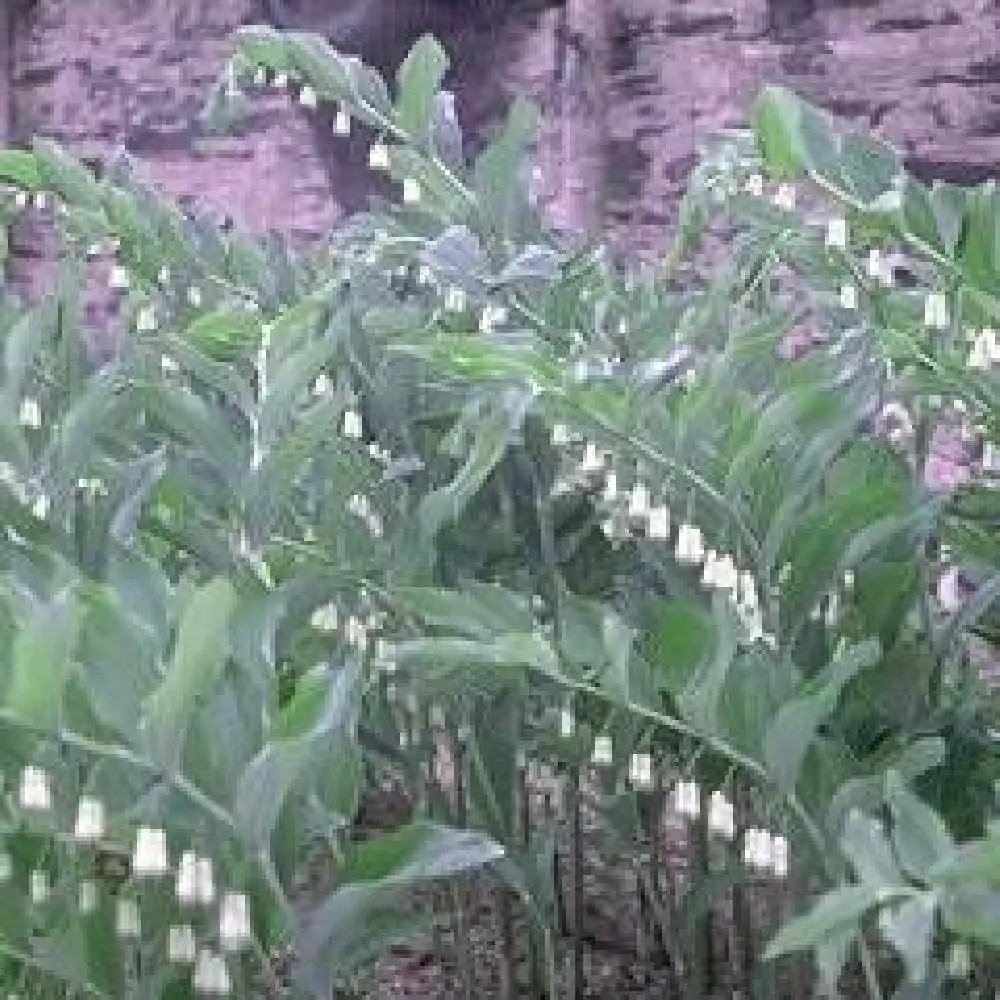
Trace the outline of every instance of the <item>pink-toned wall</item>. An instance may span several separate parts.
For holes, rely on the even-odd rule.
[[[903,148],[923,172],[970,178],[1000,172],[1000,0],[660,0],[562,0],[561,8],[510,15],[493,25],[467,18],[456,0],[368,0],[367,9],[382,9],[383,31],[415,37],[424,26],[444,36],[456,61],[453,85],[475,130],[481,132],[515,90],[539,100],[546,118],[538,154],[545,178],[544,198],[555,222],[569,227],[603,224],[615,242],[647,257],[661,250],[697,140],[718,127],[739,124],[758,85],[764,81],[783,81],[851,121],[880,132]],[[358,202],[359,167],[328,162],[335,148],[327,136],[318,142],[316,117],[277,94],[257,98],[245,134],[222,138],[199,135],[196,122],[203,96],[229,51],[231,32],[241,23],[261,21],[269,4],[246,0],[0,0],[0,82],[0,134],[17,141],[34,132],[59,139],[77,154],[98,162],[122,143],[138,157],[161,188],[254,230],[276,228],[303,240],[317,237],[339,216],[339,200]],[[51,250],[40,221],[29,219],[13,233],[14,278],[36,286]],[[333,35],[358,4],[347,0],[283,0],[302,26]]]

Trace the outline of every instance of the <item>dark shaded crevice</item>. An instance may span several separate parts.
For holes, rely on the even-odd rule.
[[[318,31],[339,51],[354,54],[378,71],[391,87],[394,74],[417,38],[430,33],[443,45],[452,63],[445,86],[454,93],[458,118],[469,140],[467,151],[475,151],[487,128],[502,116],[507,103],[503,90],[483,85],[503,56],[502,38],[513,24],[530,24],[544,11],[564,6],[566,0],[357,0],[331,19],[325,5],[315,0],[260,0],[260,11],[263,22],[284,30]],[[314,141],[333,198],[347,214],[365,208],[371,195],[389,197],[394,187],[387,176],[372,174],[367,165],[368,148],[376,137],[370,129],[354,121],[350,137],[338,137],[333,130],[337,108],[323,104],[308,114]]]

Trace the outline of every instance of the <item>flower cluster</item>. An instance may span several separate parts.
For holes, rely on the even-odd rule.
[[[233,983],[224,954],[242,952],[253,940],[248,897],[242,892],[217,890],[212,860],[193,851],[182,852],[175,873],[174,894],[182,916],[169,926],[167,937],[167,961],[192,968],[192,984],[197,991],[214,995],[230,995]],[[114,911],[115,933],[124,940],[139,940],[142,934],[141,882],[170,877],[172,869],[166,831],[160,827],[140,826],[136,831],[130,864],[134,890],[116,898]],[[17,792],[17,803],[23,811],[34,814],[52,813],[54,800],[50,777],[46,769],[30,764],[21,771]],[[102,800],[86,794],[79,799],[71,837],[78,845],[94,847],[104,842],[108,833],[106,811]],[[44,905],[50,898],[50,872],[38,867],[29,874],[29,896],[34,906]],[[78,906],[82,915],[93,915],[99,906],[99,883],[89,878],[79,884]],[[216,931],[201,944],[192,916],[197,909],[213,908]],[[12,857],[5,851],[0,853],[0,881],[9,881],[15,872]]]

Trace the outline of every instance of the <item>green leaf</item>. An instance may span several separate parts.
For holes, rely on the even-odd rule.
[[[427,137],[435,104],[435,98],[449,66],[449,60],[442,46],[431,35],[424,35],[414,44],[397,72],[397,96],[395,109],[398,123],[417,141],[421,142]]]
[[[819,898],[808,913],[787,923],[769,944],[764,955],[764,960],[769,961],[792,952],[815,948],[831,935],[839,935],[854,929],[862,917],[875,907],[913,894],[912,890],[904,887],[889,887],[870,885],[851,885],[834,889]]]
[[[805,756],[816,737],[820,724],[834,711],[844,688],[863,668],[875,665],[879,658],[878,642],[867,641],[848,648],[833,660],[817,677],[806,684],[802,694],[779,709],[768,728],[764,743],[764,757],[770,773],[779,788],[788,791],[794,788]]]
[[[213,361],[231,363],[246,355],[248,350],[259,338],[261,323],[259,318],[248,311],[240,309],[220,309],[202,314],[180,334],[181,339],[189,343]]]
[[[27,191],[34,191],[40,187],[40,181],[37,162],[34,156],[30,153],[22,150],[12,149],[2,149],[0,153],[0,180],[7,182]]]
[[[852,191],[865,205],[869,205],[893,189],[902,168],[898,153],[890,146],[866,134],[848,131],[841,138],[841,164],[842,172]]]
[[[801,173],[804,166],[802,150],[798,138],[799,103],[797,98],[783,87],[767,86],[763,90],[752,107],[751,118],[758,150],[768,169],[778,176],[793,177]]]
[[[194,713],[209,694],[223,671],[229,651],[229,620],[236,603],[236,590],[226,578],[216,578],[195,591],[186,603],[179,623],[173,655],[160,685],[150,696],[147,703],[147,720],[153,751],[158,761],[167,767],[176,767],[179,762],[187,727]]]
[[[946,251],[950,255],[954,252],[962,230],[966,196],[964,188],[935,179],[931,189],[931,204],[939,236]]]
[[[735,618],[724,595],[717,593],[713,595],[714,646],[711,657],[705,661],[678,697],[678,707],[683,717],[697,727],[711,733],[720,734],[719,708],[729,671],[737,652],[737,635]]]
[[[32,141],[32,148],[35,158],[40,186],[54,192],[75,209],[80,208],[101,209],[101,193],[99,184],[91,172],[51,140],[36,136]]]
[[[883,935],[895,948],[903,960],[908,982],[916,984],[924,981],[927,975],[934,930],[936,901],[932,893],[921,895],[887,907],[879,914],[879,927]]]
[[[929,191],[926,186],[907,174],[902,189],[902,217],[905,230],[942,254],[946,253],[947,249],[939,231],[934,205]]]
[[[461,591],[430,588],[399,588],[393,594],[402,609],[421,617],[426,623],[466,636],[487,639],[498,632],[513,631],[530,631],[533,621],[529,604],[519,596],[498,586],[471,582]]]
[[[904,880],[894,857],[891,846],[881,823],[855,809],[851,809],[846,818],[840,839],[841,847],[853,866],[856,873],[861,882],[877,886],[888,886],[901,884]]]
[[[539,115],[537,106],[519,97],[512,105],[502,128],[478,157],[474,166],[474,191],[491,230],[498,240],[521,244],[532,237],[536,216],[528,201],[523,169],[528,151],[537,134]]]
[[[921,801],[907,788],[899,774],[891,769],[886,776],[886,795],[893,821],[893,843],[900,862],[909,875],[918,881],[926,882],[935,867],[953,857],[955,848],[954,843],[943,821],[936,812]]]
[[[28,620],[17,632],[12,651],[11,678],[6,700],[8,708],[16,715],[30,725],[49,730],[57,728],[61,719],[63,693],[70,675],[81,619],[80,610],[72,594],[64,592],[51,602],[36,609]]]
[[[959,253],[962,270],[972,287],[988,292],[995,291],[1000,264],[1000,195],[993,184],[986,184],[967,192],[964,218],[965,230]]]

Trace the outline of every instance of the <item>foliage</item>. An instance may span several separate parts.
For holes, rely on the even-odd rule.
[[[292,938],[300,994],[318,997],[421,920],[397,905],[403,889],[482,870],[526,900],[535,930],[555,923],[549,830],[527,837],[517,810],[523,759],[555,758],[576,776],[593,765],[609,790],[629,779],[628,803],[609,795],[600,814],[608,837],[631,842],[651,758],[676,761],[669,783],[689,816],[688,781],[713,789],[703,819],[724,848],[720,884],[753,886],[774,875],[820,891],[810,910],[778,931],[765,957],[810,949],[827,992],[856,951],[872,996],[941,995],[948,947],[996,948],[1000,837],[995,818],[996,710],[969,668],[970,636],[989,638],[999,564],[992,485],[985,471],[959,490],[931,490],[925,477],[932,433],[949,399],[987,441],[1000,421],[989,336],[963,334],[996,321],[996,204],[993,189],[924,188],[904,174],[892,149],[863,136],[839,136],[821,113],[781,90],[765,90],[754,110],[754,131],[726,136],[693,176],[669,270],[688,257],[713,219],[736,229],[731,253],[709,276],[681,289],[668,275],[616,273],[598,246],[567,246],[546,234],[526,180],[536,112],[522,101],[470,165],[441,87],[448,60],[434,40],[422,38],[399,71],[395,95],[374,71],[310,35],[245,27],[206,111],[223,123],[252,81],[295,87],[304,106],[328,100],[378,134],[371,161],[402,185],[402,198],[351,218],[310,261],[273,242],[221,234],[154,195],[124,159],[99,181],[50,143],[0,153],[0,176],[12,185],[7,212],[27,195],[57,197],[69,250],[52,300],[25,310],[5,301],[2,376],[2,753],[11,776],[39,766],[55,777],[49,801],[36,790],[6,805],[3,951],[32,990],[55,980],[98,996],[188,996],[192,977],[171,957],[171,928],[191,927],[199,943],[194,979],[223,951],[240,996],[271,971],[270,950]],[[187,912],[167,887],[170,864],[143,876],[135,830],[165,830],[171,856],[190,851],[214,861],[217,881],[250,899],[252,931],[233,948],[209,897]],[[86,251],[113,242],[123,323],[112,358],[98,359],[74,317]],[[360,843],[348,835],[369,774],[388,764],[409,778],[424,815]],[[418,770],[428,730],[455,730],[466,796],[453,808]],[[763,170],[789,181],[807,177],[827,201],[820,226],[763,197]],[[106,855],[132,857],[116,902],[102,890],[94,919],[71,920],[72,901]],[[736,781],[756,794],[779,838],[739,836],[722,792]],[[329,838],[336,875],[308,906],[294,888],[313,835]],[[900,245],[916,255],[917,290],[890,287],[879,261]],[[96,845],[70,833],[80,797],[104,803],[108,820]],[[968,596],[935,588],[946,557],[974,581]],[[664,930],[685,975],[698,961],[686,927]],[[806,326],[819,346],[792,361],[777,360],[791,333]],[[913,426],[892,438],[877,431],[888,403]],[[876,934],[894,946],[903,970],[872,955]],[[140,906],[142,934],[122,928],[122,901]],[[46,893],[25,890],[44,871]],[[697,885],[682,908],[698,913]]]

